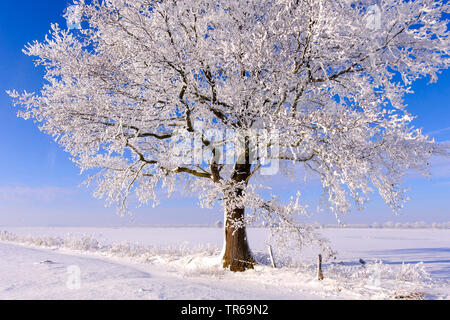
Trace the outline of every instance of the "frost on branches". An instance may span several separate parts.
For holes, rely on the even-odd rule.
[[[327,251],[324,241],[310,227],[299,224],[297,217],[307,213],[298,196],[286,205],[275,198],[264,198],[255,179],[262,174],[268,162],[274,160],[291,175],[302,166],[321,180],[328,208],[339,218],[354,204],[362,208],[375,190],[394,211],[400,209],[407,198],[401,185],[402,177],[410,168],[425,172],[430,155],[447,152],[410,124],[414,117],[406,111],[403,98],[414,80],[425,76],[436,82],[438,73],[449,66],[449,46],[447,24],[443,12],[449,12],[449,5],[440,1],[422,0],[411,1],[387,0],[375,4],[363,1],[225,0],[163,0],[96,0],[75,2],[85,24],[82,30],[67,31],[54,24],[44,42],[34,42],[26,46],[25,54],[37,57],[36,63],[45,67],[45,84],[40,93],[9,93],[20,107],[19,116],[36,120],[43,131],[55,137],[82,170],[95,169],[96,194],[126,211],[126,198],[134,192],[142,203],[157,202],[155,189],[162,187],[170,193],[179,185],[185,185],[187,190],[198,194],[203,205],[223,204],[225,214],[225,241],[222,264],[235,272],[253,267],[254,261],[247,243],[245,225],[261,218],[287,241],[294,239],[301,245],[316,245]],[[252,144],[252,130],[265,130],[267,138],[262,143]],[[225,157],[224,146],[230,146],[235,158]],[[209,135],[211,129],[222,134]]]

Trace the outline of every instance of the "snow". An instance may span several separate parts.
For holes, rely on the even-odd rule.
[[[0,299],[391,299],[402,296],[430,299],[450,299],[450,230],[414,229],[407,230],[371,229],[326,229],[320,230],[331,242],[338,253],[336,260],[324,262],[323,271],[325,279],[321,281],[316,280],[316,256],[312,252],[283,254],[274,247],[274,256],[279,268],[273,270],[268,259],[266,243],[268,230],[261,228],[248,228],[249,243],[255,255],[262,263],[251,270],[241,273],[233,273],[220,267],[217,259],[223,240],[222,230],[218,228],[200,227],[181,227],[175,228],[137,227],[133,228],[3,228],[0,232]],[[69,280],[75,265],[80,271],[80,289],[70,289]],[[359,258],[367,262],[364,266],[360,263]]]

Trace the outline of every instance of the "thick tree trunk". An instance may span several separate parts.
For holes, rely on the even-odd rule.
[[[233,204],[233,199],[225,199],[225,219],[224,223],[225,239],[223,258],[223,267],[228,268],[232,271],[244,271],[247,269],[252,269],[255,262],[250,251],[247,240],[246,230],[244,222],[244,218],[245,208],[237,206]],[[234,172],[231,178],[233,182],[240,183],[244,182],[246,185],[250,172],[251,165],[247,161],[246,164],[236,164]],[[231,192],[228,196],[232,198],[241,196],[243,191],[243,187],[242,185]],[[240,225],[236,226],[236,222],[241,222]]]
[[[245,225],[238,228],[234,227],[232,222],[237,220],[240,221],[244,218],[244,208],[234,208],[236,209],[226,211],[225,236],[225,250],[223,256],[223,267],[228,268],[232,271],[244,271],[248,269],[253,269],[254,261],[248,245]]]

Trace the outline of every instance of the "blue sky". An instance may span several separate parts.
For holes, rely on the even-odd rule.
[[[57,0],[37,1],[0,1],[0,118],[2,123],[0,129],[0,226],[9,225],[91,225],[96,226],[158,224],[208,224],[222,218],[223,214],[218,210],[206,210],[196,207],[197,200],[178,196],[171,199],[161,199],[161,205],[155,208],[147,206],[134,210],[134,217],[119,218],[113,208],[105,208],[102,200],[93,199],[90,190],[77,186],[85,179],[66,154],[46,135],[40,132],[34,123],[16,117],[16,111],[5,91],[10,89],[38,91],[42,84],[42,70],[34,67],[32,59],[21,52],[25,44],[34,40],[42,40],[54,21],[65,27],[65,21],[62,15],[69,2]],[[409,194],[412,199],[398,217],[394,216],[388,207],[375,194],[367,209],[361,212],[351,212],[345,219],[345,223],[371,223],[375,221],[450,221],[450,159],[436,159],[433,163],[433,175],[430,181],[416,175],[409,176],[404,184],[411,188]],[[438,83],[427,85],[427,80],[418,81],[412,86],[416,94],[406,96],[409,111],[418,116],[415,125],[435,137],[437,141],[450,141],[450,72],[446,71],[440,77]],[[278,187],[282,196],[286,198],[297,184],[285,183],[276,177],[272,185]],[[310,218],[323,223],[336,223],[334,216],[327,211]],[[318,186],[302,184],[306,199],[312,199],[318,196]]]

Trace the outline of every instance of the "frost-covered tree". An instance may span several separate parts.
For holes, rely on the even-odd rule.
[[[291,175],[301,166],[321,180],[328,209],[338,217],[349,210],[353,202],[361,208],[376,190],[393,210],[399,210],[406,199],[401,179],[410,168],[426,172],[427,160],[439,150],[434,142],[411,124],[414,117],[405,110],[403,98],[414,80],[425,76],[436,82],[438,73],[449,66],[449,44],[447,26],[444,13],[449,11],[449,5],[435,0],[386,0],[377,2],[342,0],[159,0],[94,0],[77,2],[82,19],[81,30],[66,31],[53,24],[51,34],[45,41],[29,44],[24,51],[28,55],[37,57],[36,63],[45,67],[45,85],[39,94],[10,92],[22,118],[37,120],[43,131],[53,136],[73,157],[82,170],[95,169],[96,194],[125,209],[127,197],[134,192],[141,202],[156,201],[156,190],[160,188],[172,192],[177,185],[185,185],[187,191],[197,193],[203,205],[222,204],[225,210],[223,265],[236,272],[252,267],[254,263],[247,241],[245,225],[259,218],[266,220],[280,236],[288,234],[302,244],[322,244],[321,240],[311,228],[297,223],[296,216],[307,212],[296,197],[286,205],[262,192],[252,180],[261,174],[268,160],[279,161],[284,174]],[[271,132],[255,153],[251,129]],[[232,140],[237,143],[230,149],[237,155],[232,162],[222,161],[222,147]],[[229,133],[217,139],[206,131],[211,128]],[[199,149],[209,150],[209,158],[196,159]],[[186,141],[193,142],[192,148],[178,148]],[[182,157],[173,155],[181,149]]]

